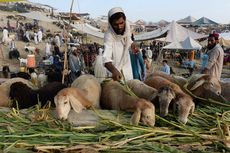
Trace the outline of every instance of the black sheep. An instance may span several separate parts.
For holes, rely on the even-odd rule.
[[[14,100],[12,106],[12,107],[16,107],[16,101],[17,101],[19,109],[21,109],[28,108],[37,104],[38,104],[38,98],[42,106],[43,106],[49,101],[51,101],[51,106],[55,106],[54,102],[54,98],[58,92],[64,88],[66,88],[67,87],[59,82],[55,82],[49,83],[41,88],[37,90],[34,90],[30,88],[26,85],[20,82],[15,82],[17,83],[13,83],[10,88],[10,98]]]

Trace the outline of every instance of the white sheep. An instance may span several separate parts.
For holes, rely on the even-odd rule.
[[[161,87],[165,87],[167,86],[172,88],[176,95],[175,101],[174,105],[178,105],[178,118],[182,123],[186,123],[190,112],[193,113],[195,108],[195,105],[193,101],[192,97],[183,92],[180,87],[176,84],[162,77],[158,76],[154,76],[154,77],[149,78],[145,80],[145,83],[148,85],[157,89],[160,89]],[[166,111],[168,110],[168,107],[165,107]]]
[[[38,85],[39,87],[43,87],[47,82],[47,75],[43,74],[45,73],[40,73],[37,78],[38,80]]]
[[[153,127],[155,124],[155,108],[153,104],[151,102],[144,99],[139,98],[135,96],[131,96],[124,88],[121,84],[116,81],[112,81],[105,83],[102,88],[101,101],[101,106],[106,109],[119,110],[125,111],[128,112],[134,112],[131,119],[131,124],[136,125],[141,121],[144,125],[147,125]]]
[[[85,95],[88,100],[92,102],[94,107],[99,108],[100,108],[100,102],[101,90],[101,86],[97,79],[92,75],[82,75],[75,80],[73,82],[71,85],[71,87],[76,87],[76,88],[84,90],[86,93]]]
[[[80,113],[83,109],[91,107],[100,108],[100,101],[99,103],[101,91],[101,87],[97,80],[94,76],[90,75],[83,75],[78,78],[72,83],[71,88],[67,88],[62,90],[55,96],[54,101],[55,101],[58,118],[68,119],[67,118],[72,106],[72,108],[77,112]]]
[[[56,106],[56,110],[58,118],[61,119],[67,119],[71,109],[72,107],[74,111],[78,113],[82,112],[82,110],[90,107],[93,106],[92,102],[91,102],[84,96],[87,94],[84,90],[78,89],[74,87],[69,87],[71,88],[67,88],[63,89],[57,93],[57,94],[54,98],[54,102]]]
[[[19,58],[20,66],[26,66],[27,64],[27,59],[21,58],[19,56],[18,60]]]
[[[158,89],[158,90],[154,88],[147,85],[139,80],[136,79],[127,81],[129,87],[138,97],[146,99],[152,102],[154,103],[152,104],[156,104],[156,99],[158,96],[158,100],[160,109],[160,116],[164,117],[165,116],[168,114],[168,109],[165,108],[168,108],[171,101],[171,100],[175,98],[175,94],[173,90],[169,87],[162,87]]]

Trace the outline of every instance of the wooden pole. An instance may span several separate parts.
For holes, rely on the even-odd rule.
[[[63,67],[62,80],[63,85],[64,83],[66,74],[67,76],[68,74],[68,64],[67,55],[67,51],[65,48],[64,53],[64,63]],[[73,9],[74,0],[72,0],[71,7],[70,6],[70,11],[69,16],[70,14],[68,29],[67,29],[69,33],[71,21],[72,7]],[[67,40],[66,42],[66,48],[67,46]]]

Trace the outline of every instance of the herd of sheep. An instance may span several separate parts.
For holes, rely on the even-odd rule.
[[[78,113],[82,112],[82,110],[91,108],[92,107],[100,109],[119,110],[133,113],[129,123],[137,126],[140,122],[145,125],[153,127],[155,124],[155,107],[158,109],[161,117],[167,116],[170,110],[174,111],[177,107],[178,116],[178,120],[184,124],[187,122],[189,114],[193,113],[195,109],[195,104],[193,98],[188,93],[183,90],[183,87],[186,83],[188,90],[196,96],[207,98],[212,94],[217,95],[221,94],[221,86],[219,81],[215,78],[211,77],[208,75],[198,75],[193,77],[189,81],[179,76],[170,76],[160,72],[155,72],[148,76],[144,82],[137,80],[130,80],[124,85],[119,82],[111,80],[101,84],[98,81],[93,75],[83,75],[78,78],[68,87],[59,82],[52,82],[48,83],[42,87],[38,88],[28,80],[20,78],[13,78],[6,81],[0,85],[0,98],[1,96],[0,105],[2,107],[16,107],[20,109],[31,107],[39,103],[43,106],[49,101],[51,102],[51,106],[56,109],[57,118],[62,119],[67,119],[71,109]]]

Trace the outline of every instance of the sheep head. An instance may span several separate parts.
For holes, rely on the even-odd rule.
[[[64,119],[65,121],[68,117],[68,115],[71,109],[69,97],[65,95],[58,95],[54,97],[54,102],[56,106],[56,109],[57,115],[59,119]]]
[[[73,108],[75,112],[80,113],[84,108],[85,110],[85,108],[77,98],[76,96],[71,93],[66,94],[62,92],[59,93],[59,94],[55,96],[54,100],[56,107],[57,114],[59,119],[67,119],[68,117],[69,111],[70,113],[71,108]]]
[[[133,115],[132,116],[131,120],[131,124],[136,125],[138,125],[139,121],[140,121],[145,125],[149,126],[154,127],[155,123],[155,109],[154,105],[150,102],[147,101],[143,99],[140,99],[137,103],[137,107]]]
[[[191,112],[191,115],[194,111],[195,107],[195,105],[191,97],[189,96],[183,96],[182,98],[181,96],[175,104],[178,106],[178,120],[183,123],[186,124],[188,120],[188,117]]]
[[[205,92],[212,92],[218,95],[222,94],[221,93],[221,86],[219,80],[215,77],[205,74],[203,76],[202,74],[200,78],[196,80],[196,82],[190,89],[191,91],[195,91],[197,89],[202,86],[204,88]]]
[[[160,106],[160,116],[163,117],[167,115],[168,113],[169,105],[172,100],[173,99],[175,98],[175,94],[171,87],[168,87],[164,86],[166,87],[161,87],[158,91],[159,102]]]

